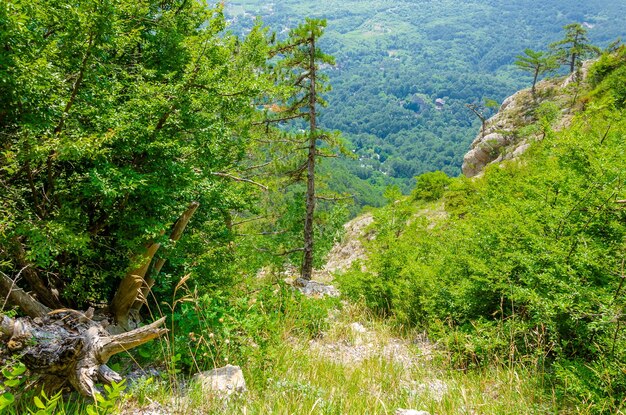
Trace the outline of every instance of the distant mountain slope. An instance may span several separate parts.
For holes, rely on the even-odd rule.
[[[590,1],[566,0],[555,2],[524,0],[513,2],[502,0],[467,1],[351,0],[289,0],[270,2],[258,0],[235,0],[227,2],[227,12],[232,20],[233,30],[243,30],[251,25],[255,16],[260,15],[273,30],[283,34],[306,16],[325,17],[330,22],[322,46],[337,58],[337,67],[328,71],[334,90],[329,95],[330,106],[322,116],[324,127],[342,130],[353,144],[359,160],[345,162],[350,173],[372,183],[388,182],[388,177],[410,178],[423,172],[440,169],[451,175],[459,175],[463,157],[475,134],[477,121],[464,105],[489,97],[498,101],[530,83],[530,79],[511,65],[515,57],[526,48],[542,49],[562,36],[562,26],[572,22],[584,22],[594,43],[603,45],[626,33],[623,18],[626,14],[626,1]],[[435,104],[438,98],[443,100],[443,104]]]

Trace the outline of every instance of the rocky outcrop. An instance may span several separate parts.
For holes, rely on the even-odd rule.
[[[472,145],[472,149],[464,156],[464,160],[462,168],[463,173],[468,177],[472,177],[477,175],[483,170],[485,166],[501,157],[501,150],[514,142],[512,135],[494,132],[477,138]]]
[[[540,104],[540,99],[534,99],[530,90],[522,90],[507,98],[502,104],[497,114],[486,122],[484,136],[482,130],[473,142],[470,150],[464,157],[462,168],[463,174],[467,177],[473,177],[479,175],[488,164],[499,162],[517,157],[528,148],[528,139],[520,137],[517,133],[519,129],[536,121],[533,110]],[[537,86],[538,92],[547,86],[549,81],[545,81]]]
[[[366,233],[366,228],[373,223],[374,219],[371,213],[367,213],[352,220],[344,225],[345,233],[344,237],[341,242],[334,245],[327,257],[327,261],[323,271],[330,273],[344,272],[350,268],[354,262],[365,258],[365,249],[361,238],[370,239],[374,237],[373,233]]]
[[[535,110],[545,101],[554,102],[561,110],[561,118],[556,126],[561,128],[569,124],[573,113],[576,109],[572,104],[575,100],[577,81],[585,82],[592,61],[585,61],[580,70],[564,79],[550,79],[539,82],[536,86],[536,92],[534,96],[529,89],[522,90],[505,99],[496,115],[486,121],[484,135],[482,130],[473,142],[469,151],[464,157],[462,171],[466,177],[473,177],[481,174],[487,165],[517,158],[529,148],[530,142],[542,136],[540,134],[522,133],[522,129],[536,122]]]

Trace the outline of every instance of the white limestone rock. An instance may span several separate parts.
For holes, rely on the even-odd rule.
[[[205,392],[209,393],[213,392],[224,393],[229,395],[235,392],[246,392],[246,384],[241,367],[228,364],[227,366],[199,373],[194,376],[194,381],[199,382]]]
[[[395,415],[430,415],[430,413],[426,411],[417,410],[411,409],[406,409],[398,408],[395,413]]]
[[[310,280],[306,280],[302,278],[297,278],[294,283],[294,286],[307,297],[322,297],[326,296],[335,297],[339,297],[341,292],[332,285],[324,284],[319,282]]]

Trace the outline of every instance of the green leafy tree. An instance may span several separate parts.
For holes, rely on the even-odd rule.
[[[416,185],[412,195],[414,199],[419,200],[432,201],[441,198],[451,181],[451,179],[443,172],[438,171],[426,173],[416,177]]]
[[[535,87],[539,76],[546,73],[556,70],[559,67],[555,56],[546,53],[542,51],[535,51],[528,48],[524,50],[524,55],[518,55],[517,60],[513,63],[520,69],[531,73],[533,77],[533,81],[531,90],[533,95],[535,95]]]
[[[580,60],[592,55],[599,53],[599,49],[591,44],[587,36],[588,31],[585,27],[578,23],[572,23],[562,27],[565,31],[565,37],[561,40],[553,43],[549,46],[556,52],[557,59],[562,63],[569,65],[570,73],[574,72]]]

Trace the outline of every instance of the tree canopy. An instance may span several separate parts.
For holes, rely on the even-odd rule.
[[[588,37],[588,29],[579,23],[571,23],[563,27],[565,34],[564,38],[549,45],[555,52],[558,59],[569,66],[570,73],[572,73],[577,69],[577,65],[584,59],[595,53],[599,53],[599,49],[591,44]]]
[[[254,104],[265,87],[266,42],[264,32],[255,27],[244,40],[224,32],[226,22],[221,8],[209,9],[197,2],[177,1],[136,2],[119,0],[72,2],[62,1],[3,2],[0,11],[0,94],[0,183],[3,195],[0,205],[0,271],[15,277],[22,271],[30,287],[48,306],[58,306],[61,302],[75,307],[108,300],[119,280],[148,241],[167,238],[163,234],[192,201],[203,205],[191,225],[191,235],[184,250],[197,254],[194,270],[208,282],[224,274],[212,268],[227,256],[209,254],[230,242],[226,219],[231,209],[244,209],[250,202],[248,192],[227,173],[245,156],[256,111]],[[182,256],[176,262],[179,271],[192,268]],[[55,295],[46,295],[46,287]]]
[[[558,67],[556,56],[545,53],[547,52],[537,51],[526,48],[523,55],[518,55],[516,61],[514,62],[516,66],[522,70],[530,72],[533,76],[533,81],[531,89],[532,93],[535,94],[535,88],[539,75],[556,70]]]

